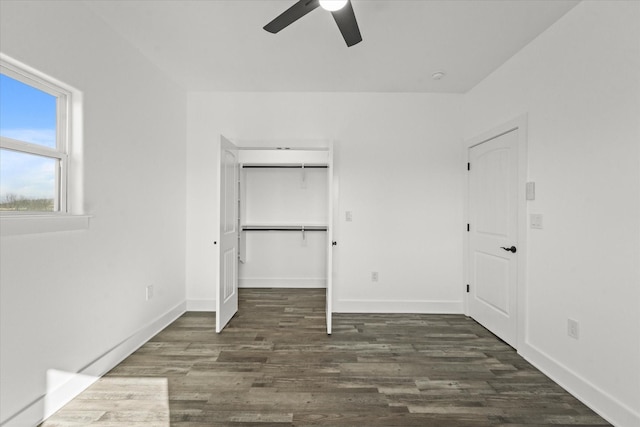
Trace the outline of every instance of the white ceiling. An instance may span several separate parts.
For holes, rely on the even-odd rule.
[[[296,1],[292,0],[86,0],[85,4],[182,87],[191,91],[336,91],[359,92],[443,92],[464,93],[474,86],[573,7],[578,0],[352,0],[364,42],[350,48],[346,46],[330,13],[320,7],[274,36],[261,28]],[[441,70],[447,74],[444,79],[435,82],[430,75]]]

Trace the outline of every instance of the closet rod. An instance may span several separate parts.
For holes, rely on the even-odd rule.
[[[307,169],[316,168],[328,168],[328,166],[326,165],[242,165],[242,168],[297,168],[301,169],[303,168]]]

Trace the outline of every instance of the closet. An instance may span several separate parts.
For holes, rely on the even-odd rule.
[[[216,329],[219,333],[237,310],[237,287],[265,287],[326,288],[327,333],[331,333],[332,260],[333,192],[333,152],[331,144],[317,145],[292,143],[282,147],[254,146],[239,146],[222,137],[220,143],[220,227],[218,264],[220,273],[217,284],[216,307]]]

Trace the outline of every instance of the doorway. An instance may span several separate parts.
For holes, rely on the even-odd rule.
[[[219,255],[216,260],[219,274],[216,285],[216,332],[220,333],[238,310],[238,287],[324,287],[326,296],[326,320],[327,334],[331,334],[332,300],[333,204],[333,146],[329,142],[327,146],[311,147],[307,146],[297,147],[238,146],[221,136],[220,147],[220,184],[218,198],[220,208]]]

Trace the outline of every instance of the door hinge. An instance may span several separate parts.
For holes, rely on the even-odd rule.
[[[469,293],[470,291],[470,286],[468,283],[466,286],[466,292]]]
[[[471,231],[470,230],[470,225],[471,224],[467,223],[467,232]]]
[[[467,166],[467,171],[470,171],[470,164],[468,161]]]

